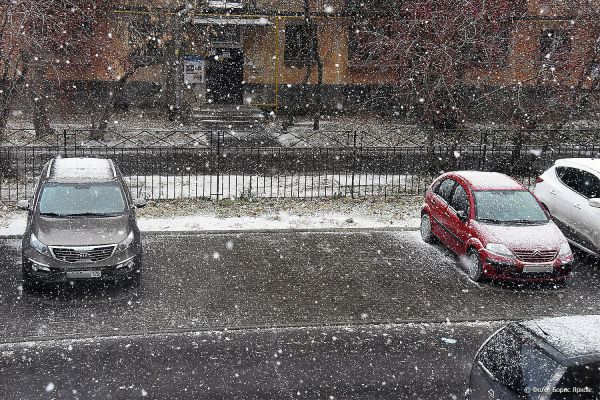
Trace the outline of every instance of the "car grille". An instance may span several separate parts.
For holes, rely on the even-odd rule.
[[[514,253],[521,261],[529,263],[545,263],[553,261],[557,257],[558,251],[556,250],[515,250]]]
[[[106,245],[108,246],[86,247],[50,247],[55,259],[62,261],[74,263],[75,262],[95,262],[104,260],[110,257],[113,253],[116,246],[114,245]]]

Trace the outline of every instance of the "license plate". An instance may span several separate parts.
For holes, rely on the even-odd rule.
[[[66,275],[67,279],[87,279],[100,278],[101,276],[101,271],[97,270],[92,270],[94,271],[75,271],[67,272]]]
[[[524,274],[525,273],[552,273],[553,271],[553,265],[525,265],[523,269]]]

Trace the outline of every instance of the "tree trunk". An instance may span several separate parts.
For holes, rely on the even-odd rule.
[[[310,55],[305,78],[305,82],[308,83],[309,81],[313,66],[316,66],[317,70],[317,86],[313,102],[315,110],[313,122],[313,130],[318,131],[320,128],[320,123],[322,108],[322,96],[323,74],[323,62],[319,51],[320,47],[319,42],[318,28],[311,16],[310,4],[309,0],[304,0],[304,15],[310,40],[309,47]]]
[[[102,140],[108,127],[108,122],[111,116],[111,111],[114,106],[115,101],[122,92],[129,78],[139,69],[135,66],[125,73],[117,82],[117,84],[113,91],[109,91],[108,97],[104,106],[101,111],[98,119],[92,122],[92,131],[90,137],[91,140]]]
[[[31,92],[30,95],[33,107],[33,114],[32,116],[35,133],[38,138],[45,136],[53,132],[47,114],[46,105],[47,103],[44,95],[40,95],[39,93]]]
[[[53,132],[47,115],[46,91],[44,85],[41,81],[40,71],[35,68],[33,68],[30,74],[31,78],[29,81],[29,89],[28,93],[32,107],[32,117],[35,133],[37,138],[45,136]]]
[[[4,84],[0,84],[0,88],[2,92],[0,95],[0,144],[5,140],[5,133],[9,115],[10,113],[10,108],[8,92],[7,93],[8,87]]]

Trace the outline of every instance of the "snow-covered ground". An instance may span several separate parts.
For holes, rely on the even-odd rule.
[[[422,199],[418,197],[406,197],[392,200],[377,199],[361,200],[340,199],[322,200],[277,200],[263,199],[252,201],[236,201],[226,200],[217,202],[198,200],[184,200],[151,202],[147,208],[139,211],[138,222],[140,229],[145,232],[168,231],[204,231],[306,229],[358,229],[403,228],[416,229],[419,225],[420,206]],[[0,236],[19,235],[24,232],[26,223],[26,214],[4,207],[0,212]]]
[[[420,177],[412,175],[389,175],[340,173],[338,174],[315,175],[307,174],[262,176],[258,175],[224,175],[219,177],[215,175],[170,175],[139,176],[125,177],[133,192],[142,197],[154,199],[204,198],[215,197],[217,193],[221,199],[234,199],[242,197],[265,198],[310,198],[344,196],[349,196],[353,191],[356,196],[379,196],[410,192],[416,193],[430,182]]]
[[[349,172],[334,174],[320,174],[301,173],[290,175],[198,175],[185,171],[178,175],[142,175],[125,177],[133,194],[150,200],[212,198],[229,199],[245,198],[298,198],[302,199],[336,197],[350,197],[353,192],[355,197],[370,196],[388,196],[423,193],[430,180],[416,175],[357,173],[353,175]],[[28,180],[0,182],[0,199],[15,201],[31,196],[36,181],[30,176]]]

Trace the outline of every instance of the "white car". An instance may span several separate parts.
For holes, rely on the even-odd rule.
[[[546,207],[571,244],[593,255],[600,257],[600,159],[585,158],[560,159],[552,167],[537,178],[534,193]]]

